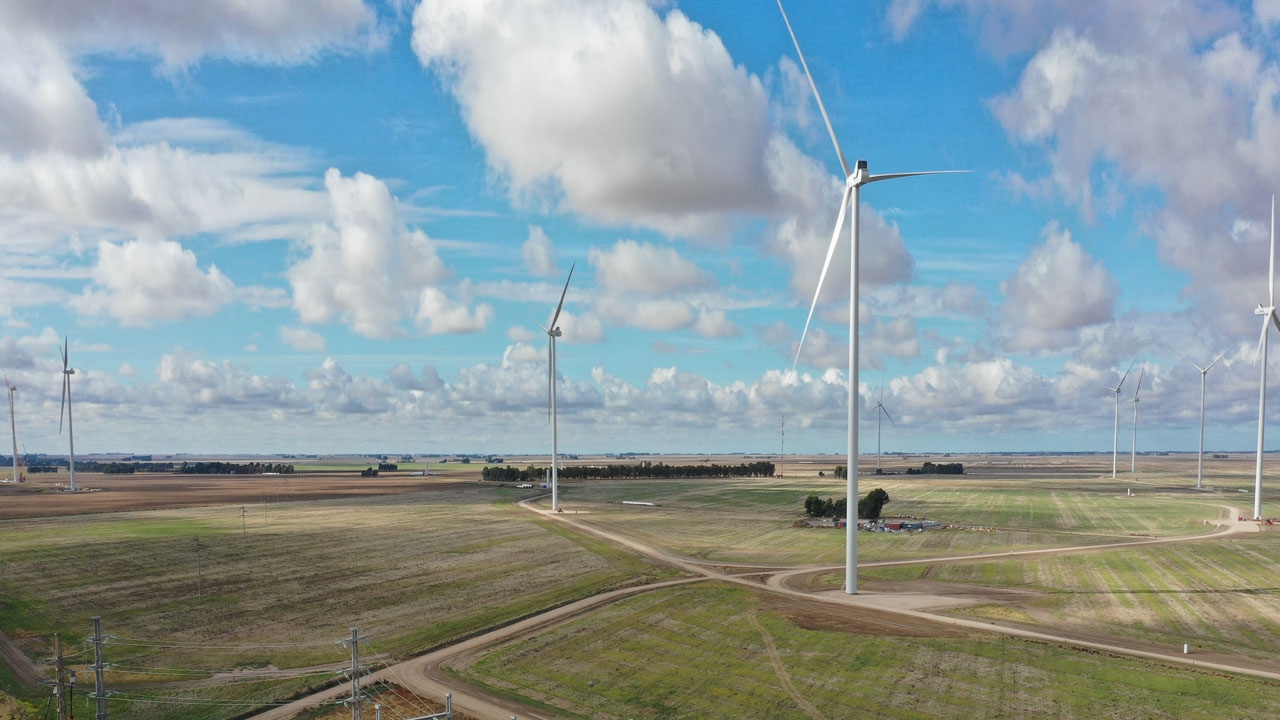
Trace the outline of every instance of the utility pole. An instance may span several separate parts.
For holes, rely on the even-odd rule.
[[[247,533],[246,508],[242,504],[241,508],[242,516],[242,544],[246,543]]]
[[[100,616],[93,616],[93,636],[90,640],[92,641],[94,650],[94,664],[88,667],[95,673],[95,691],[89,695],[96,701],[95,720],[107,720],[108,715],[107,708],[107,700],[110,694],[106,691],[104,675],[107,666],[103,658],[103,646],[106,640],[101,633]]]
[[[358,633],[358,628],[351,628],[351,636],[349,640],[341,640],[338,644],[349,647],[351,656],[351,666],[348,671],[352,687],[350,699],[344,702],[351,704],[352,714],[352,720],[362,720],[362,705],[364,698],[360,685],[360,679],[365,669],[360,663],[359,654],[359,645],[362,641],[367,642],[367,637],[361,638]]]
[[[64,684],[64,663],[60,638],[60,633],[55,633],[55,663],[56,675],[54,691],[57,703],[57,720],[67,720],[67,708],[68,704],[66,694],[66,688]]]

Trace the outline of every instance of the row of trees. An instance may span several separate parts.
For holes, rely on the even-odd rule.
[[[110,474],[161,473],[188,474],[220,474],[243,475],[272,474],[291,474],[295,472],[294,466],[290,464],[257,462],[237,463],[214,461],[187,462],[178,463],[168,462],[154,462],[140,463],[118,462],[77,461],[77,470]],[[28,469],[33,472],[40,472],[35,465]],[[49,471],[55,469],[49,465]]]
[[[960,475],[964,474],[963,463],[941,463],[925,462],[920,469],[912,468],[907,469],[907,474],[943,474]]]
[[[774,476],[775,466],[772,462],[763,461],[731,465],[708,464],[690,465],[670,465],[645,461],[638,464],[613,464],[605,466],[572,466],[561,468],[558,473],[559,478],[576,480],[583,479],[612,479],[635,478],[684,479],[749,477],[770,477]],[[522,469],[510,466],[486,467],[482,470],[482,479],[486,481],[505,482],[543,482],[548,469],[532,466]]]
[[[959,475],[964,474],[963,463],[935,463],[927,461],[919,468],[908,468],[905,474],[954,474]],[[834,473],[835,477],[843,479],[847,474],[845,466],[836,466]],[[878,469],[877,474],[882,472]]]
[[[837,500],[823,499],[816,495],[809,495],[805,501],[805,514],[809,517],[821,517],[841,518],[846,516],[847,508],[847,498],[841,498]],[[880,519],[883,509],[890,501],[889,496],[885,490],[877,488],[858,501],[858,518],[863,519]]]
[[[841,518],[846,516],[847,501],[845,497],[837,500],[823,499],[816,495],[809,495],[805,501],[805,513],[807,517],[824,518]]]

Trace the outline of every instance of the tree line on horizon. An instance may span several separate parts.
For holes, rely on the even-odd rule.
[[[184,462],[180,463],[166,462],[104,462],[88,460],[81,460],[76,463],[77,470],[84,472],[94,472],[119,475],[124,474],[147,473],[253,475],[258,474],[292,474],[296,471],[292,464],[255,462],[237,463],[214,461]],[[29,473],[54,472],[60,467],[68,466],[67,460],[54,461],[47,464],[26,466]]]
[[[709,464],[687,465],[671,465],[644,461],[638,464],[612,464],[604,466],[567,466],[559,469],[557,477],[567,479],[632,479],[636,478],[677,479],[730,478],[735,477],[773,477],[776,468],[772,462],[762,461],[732,465]],[[548,468],[532,466],[522,469],[511,466],[491,467],[486,466],[482,471],[482,480],[498,482],[544,482]]]

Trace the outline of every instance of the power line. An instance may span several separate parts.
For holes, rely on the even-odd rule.
[[[259,643],[237,644],[201,643],[157,642],[124,638],[118,638],[112,637],[112,644],[123,646],[160,648],[169,649],[227,649],[240,650],[311,647],[331,646],[334,642],[329,640],[321,641],[286,643]]]
[[[369,650],[374,653],[387,670],[387,673],[393,677],[400,686],[406,686],[406,683],[399,676],[394,669],[394,665],[390,662],[380,653],[370,645]],[[426,707],[415,701],[409,701],[415,710],[423,710],[425,714],[429,714],[430,708]],[[393,689],[393,693],[400,697]],[[412,697],[418,697],[414,693]]]

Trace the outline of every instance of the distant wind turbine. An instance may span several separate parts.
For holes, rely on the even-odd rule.
[[[1114,393],[1115,397],[1115,421],[1113,437],[1113,459],[1112,478],[1115,479],[1117,475],[1118,441],[1118,420],[1119,414],[1120,392],[1124,382],[1136,361],[1136,357],[1115,387],[1107,387],[1106,389]]]
[[[896,424],[883,405],[883,396],[884,388],[882,382],[880,394],[880,398],[875,407],[877,414],[877,463],[876,468],[877,474],[881,474],[881,416],[889,419],[896,428]]]
[[[1133,439],[1131,447],[1131,473],[1136,473],[1136,445],[1138,421],[1138,412],[1139,394],[1142,381],[1145,375],[1145,367],[1140,371],[1140,375],[1132,401],[1134,408],[1133,435]]]
[[[548,326],[543,328],[549,339],[548,350],[549,354],[548,377],[549,407],[549,421],[552,427],[551,483],[553,512],[559,512],[558,493],[558,449],[556,393],[556,338],[561,337],[562,333],[557,324],[576,262],[571,266],[561,297],[553,316]]]
[[[1261,358],[1261,374],[1259,402],[1258,439],[1256,460],[1254,518],[1261,518],[1261,501],[1264,442],[1268,344],[1269,326],[1273,324],[1280,330],[1280,319],[1276,314],[1274,286],[1275,266],[1275,198],[1273,194],[1271,210],[1270,254],[1268,280],[1268,306],[1259,305],[1255,310],[1255,314],[1263,317],[1258,353],[1255,357],[1255,363]]]
[[[1200,425],[1196,489],[1203,489],[1203,457],[1204,435],[1205,401],[1205,393],[1207,372],[1225,356],[1225,351],[1203,368],[1178,353],[1181,357],[1201,373],[1200,414]]]
[[[9,406],[11,418],[11,425],[13,441],[13,482],[17,483],[20,481],[18,447],[16,436],[16,424],[14,410],[14,394],[18,388],[10,382],[6,375],[4,380],[8,393]]]
[[[63,378],[62,411],[60,411],[60,423],[59,430],[61,434],[63,413],[65,416],[70,446],[69,464],[70,478],[70,492],[76,492],[75,471],[74,438],[72,416],[71,387],[71,376],[76,373],[74,369],[69,368],[68,340],[64,335],[64,347],[61,354],[63,362]]]
[[[857,544],[858,446],[857,442],[859,377],[858,372],[858,276],[860,188],[869,183],[906,177],[967,171],[932,171],[870,175],[867,160],[858,160],[852,170],[841,149],[815,83],[780,0],[779,7],[835,149],[845,176],[845,186],[835,227],[815,292],[814,298],[797,351],[793,369],[800,355],[845,219],[846,212],[851,210],[849,373],[847,452],[846,580],[845,590],[846,594],[857,594]]]

